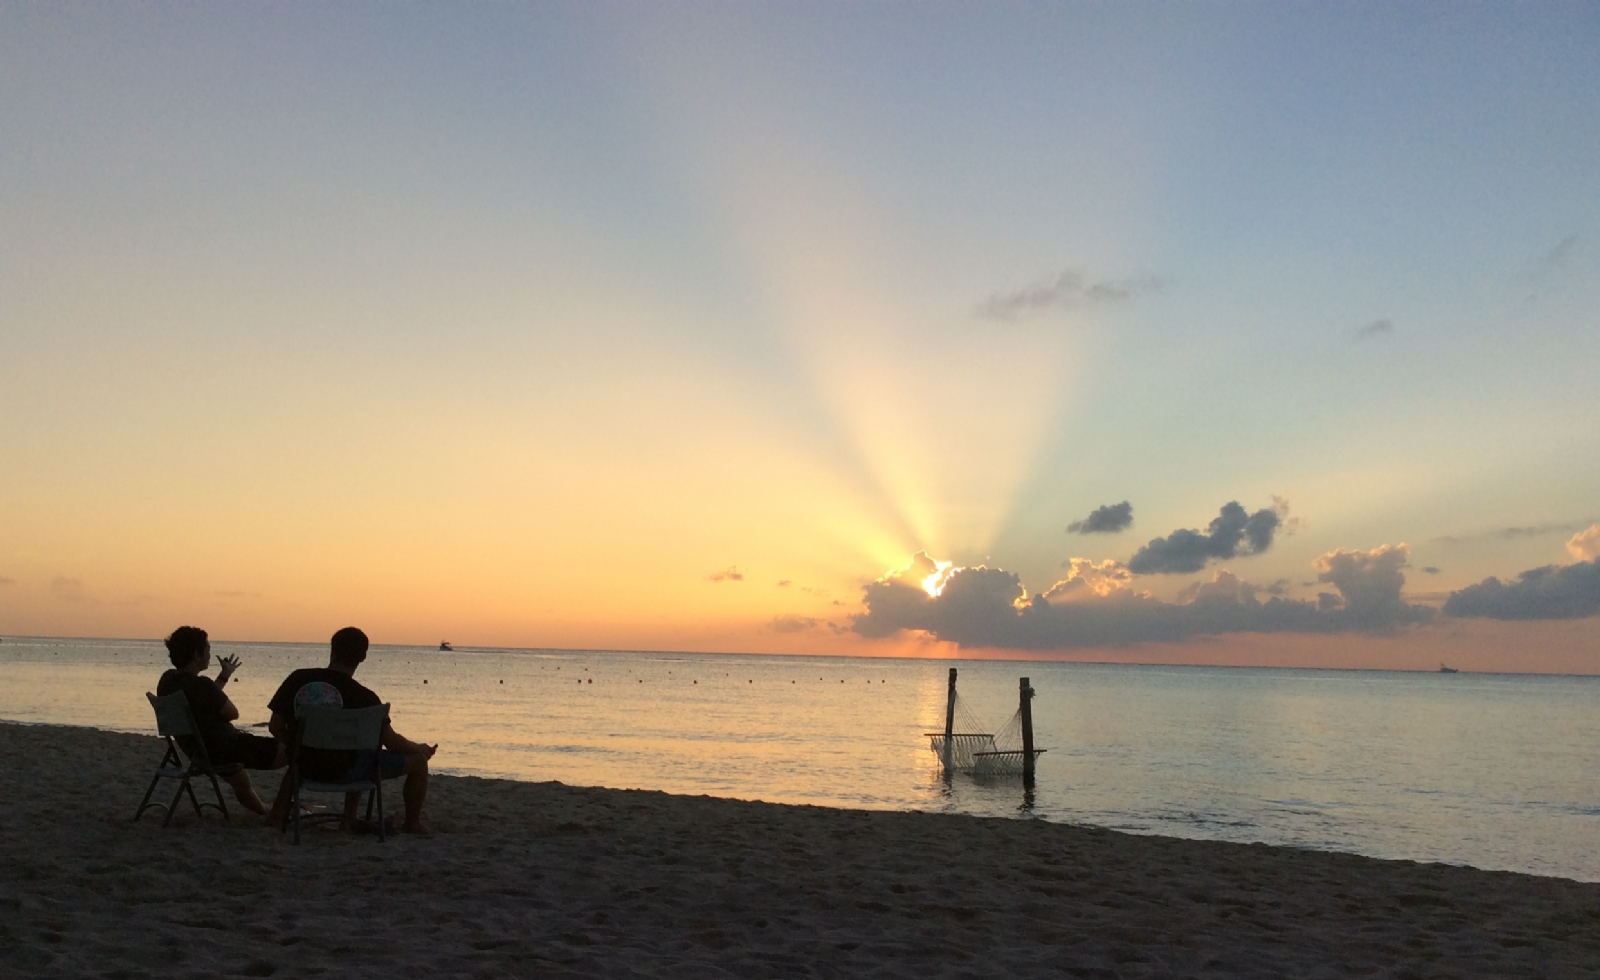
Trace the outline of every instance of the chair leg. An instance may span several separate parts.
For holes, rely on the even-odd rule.
[[[188,788],[188,781],[186,776],[179,779],[179,786],[173,798],[171,803],[167,808],[167,812],[162,825],[164,829],[169,825],[184,794],[184,790]]]
[[[301,818],[301,787],[299,778],[295,778],[293,786],[292,799],[290,806],[292,812],[290,818],[293,824],[293,841],[297,846],[300,842]]]
[[[286,833],[289,829],[292,809],[296,808],[294,773],[293,767],[285,771],[284,779],[289,781],[288,792],[280,822],[280,833]],[[280,785],[280,795],[284,795],[282,787]]]
[[[193,789],[192,778],[185,778],[184,787],[187,792],[197,816],[197,820],[203,818],[203,810]]]
[[[377,816],[378,838],[379,843],[383,843],[386,839],[386,825],[382,794],[382,774],[381,765],[376,774],[377,778],[369,800],[375,797],[377,806]]]
[[[149,802],[158,784],[161,777],[159,773],[152,778],[152,780],[132,819],[137,822],[148,807],[152,806]],[[153,806],[161,806],[158,803]]]
[[[217,776],[214,772],[208,773],[217,801],[217,806],[226,821],[231,823],[231,818],[222,793],[220,789],[220,784]]]

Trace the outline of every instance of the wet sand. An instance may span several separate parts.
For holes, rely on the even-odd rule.
[[[397,976],[402,977],[1397,977],[1600,977],[1600,884],[1252,845],[1183,841],[1028,821],[914,813],[863,812],[459,777],[435,777],[428,808],[437,835],[389,839],[313,830],[299,847],[234,806],[234,823],[185,810],[163,831],[158,811],[129,821],[160,751],[157,739],[83,729],[0,725],[0,975],[7,977]],[[276,789],[277,773],[256,781],[263,796]]]

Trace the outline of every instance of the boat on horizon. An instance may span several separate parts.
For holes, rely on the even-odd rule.
[[[1456,668],[1450,667],[1442,663],[1441,663],[1438,672],[1442,673],[1451,674],[1459,673],[1460,671]]]
[[[441,641],[439,645],[439,651],[453,651],[453,646],[447,641]]]

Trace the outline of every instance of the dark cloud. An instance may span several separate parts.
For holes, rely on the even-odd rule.
[[[1477,617],[1507,620],[1569,619],[1600,615],[1600,561],[1587,561],[1565,566],[1550,565],[1522,572],[1514,582],[1506,583],[1493,576],[1451,594],[1442,608],[1446,615],[1456,617]]]
[[[792,581],[787,579],[777,581],[776,587],[782,588],[786,588],[792,586]]]
[[[1391,334],[1396,330],[1392,321],[1386,318],[1382,318],[1373,321],[1363,326],[1356,331],[1354,339],[1358,342],[1381,336]]]
[[[966,568],[953,571],[936,597],[920,585],[935,565],[919,552],[909,569],[865,586],[866,612],[853,618],[853,630],[866,638],[886,637],[902,630],[922,631],[959,646],[1041,650],[1123,645],[1234,633],[1332,633],[1354,631],[1380,633],[1432,618],[1432,609],[1407,604],[1401,597],[1408,551],[1404,545],[1365,552],[1335,551],[1317,559],[1318,580],[1338,590],[1321,594],[1315,603],[1273,596],[1262,602],[1256,594],[1266,591],[1224,570],[1185,591],[1179,602],[1166,602],[1118,584],[1111,563],[1076,565],[1069,579],[1029,598],[1017,575],[1000,569]],[[1079,577],[1089,584],[1074,589],[1071,583]]]
[[[1404,622],[1415,621],[1416,610],[1424,608],[1408,606],[1401,597],[1404,580],[1403,570],[1408,564],[1408,550],[1405,545],[1386,546],[1364,552],[1340,549],[1320,556],[1313,565],[1319,571],[1318,582],[1334,585],[1342,601],[1340,609],[1351,628],[1365,630],[1382,630]]]
[[[1153,539],[1129,560],[1127,568],[1135,574],[1173,574],[1198,572],[1212,559],[1226,559],[1263,552],[1271,547],[1275,533],[1282,522],[1282,514],[1287,508],[1286,504],[1249,514],[1236,502],[1229,502],[1222,507],[1218,517],[1211,522],[1206,533],[1190,529],[1180,529],[1165,538]]]
[[[1420,569],[1423,573],[1430,575],[1436,575],[1440,573],[1440,568],[1433,566],[1425,566]]]
[[[1160,280],[1151,277],[1119,280],[1106,279],[1092,280],[1076,270],[1067,270],[1050,280],[1043,281],[1019,290],[991,295],[978,305],[977,314],[984,318],[1008,321],[1020,319],[1059,309],[1087,306],[1109,305],[1125,303],[1137,296],[1160,288]]]
[[[707,576],[707,580],[712,582],[735,581],[744,581],[744,575],[738,570],[736,566],[731,566],[726,569]]]
[[[1132,507],[1130,501],[1125,501],[1115,504],[1102,506],[1095,509],[1084,519],[1072,522],[1067,529],[1068,533],[1082,534],[1117,533],[1127,529],[1132,524]]]

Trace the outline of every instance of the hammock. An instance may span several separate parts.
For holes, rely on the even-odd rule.
[[[952,676],[950,692],[953,723],[947,754],[945,733],[927,733],[932,751],[939,757],[946,771],[961,771],[979,775],[1020,774],[1031,768],[1028,764],[1046,750],[1033,748],[1030,759],[1024,749],[1022,710],[1020,706],[998,733],[984,733],[980,723],[956,693]],[[1032,696],[1031,688],[1025,696]]]

